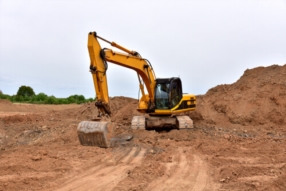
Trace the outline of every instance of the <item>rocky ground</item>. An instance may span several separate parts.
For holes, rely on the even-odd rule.
[[[227,85],[219,85],[211,89],[204,95],[197,95],[197,110],[188,114],[193,119],[195,128],[189,131],[180,131],[176,130],[156,132],[157,131],[130,130],[130,123],[133,115],[141,115],[136,111],[137,100],[124,97],[115,97],[111,99],[112,121],[117,123],[114,135],[119,138],[125,135],[134,135],[133,139],[127,142],[118,142],[114,147],[105,149],[95,147],[81,146],[78,141],[76,129],[80,121],[94,118],[98,114],[93,104],[75,105],[43,105],[13,104],[6,100],[0,100],[0,190],[127,190],[220,190],[286,190],[286,77],[286,65],[282,66],[273,65],[269,67],[262,67],[246,70],[237,82]]]

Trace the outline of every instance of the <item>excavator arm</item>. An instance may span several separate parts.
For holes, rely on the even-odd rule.
[[[90,57],[91,64],[90,65],[90,70],[92,74],[96,93],[96,102],[95,104],[102,114],[110,115],[111,113],[109,105],[108,85],[106,73],[107,69],[107,61],[136,71],[138,76],[140,89],[142,96],[139,103],[138,110],[143,113],[147,111],[154,110],[155,106],[154,101],[155,93],[154,91],[156,83],[156,79],[155,74],[151,65],[147,60],[142,58],[137,52],[129,50],[113,42],[109,42],[101,37],[97,36],[96,32],[90,32],[88,36],[88,49]],[[102,49],[97,39],[100,39],[125,52],[125,53],[116,52],[110,49]],[[148,94],[145,93],[145,87],[147,90]]]

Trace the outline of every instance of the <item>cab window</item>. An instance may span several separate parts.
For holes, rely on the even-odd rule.
[[[168,109],[169,107],[169,84],[157,84],[156,87],[156,100],[155,98],[156,104],[156,108],[159,109]]]

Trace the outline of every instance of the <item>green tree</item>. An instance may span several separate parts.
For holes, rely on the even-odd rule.
[[[21,96],[25,98],[28,97],[36,96],[35,95],[35,94],[33,90],[30,86],[22,86],[18,89],[17,94],[17,96]]]

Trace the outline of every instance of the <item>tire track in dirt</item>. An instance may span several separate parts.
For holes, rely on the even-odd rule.
[[[143,158],[147,150],[140,147],[120,147],[115,149],[114,148],[114,152],[112,156],[108,161],[107,157],[103,159],[101,164],[83,173],[76,176],[71,180],[65,183],[63,187],[57,190],[65,191],[66,190],[70,191],[77,190],[75,191],[88,190],[96,190],[101,191],[99,190],[106,191],[111,190],[122,180],[127,177],[127,171],[132,170],[135,166],[140,165]]]
[[[179,148],[175,155],[172,156],[173,159],[171,163],[165,163],[166,167],[165,175],[159,179],[155,180],[156,181],[151,182],[146,190],[166,191],[169,190],[194,190],[198,191],[207,190],[213,190],[214,187],[209,180],[209,177],[207,173],[207,166],[204,162],[198,155],[190,153],[185,150],[191,150],[187,149]]]
[[[196,176],[194,176],[194,180],[195,179],[193,188],[190,190],[195,190],[199,191],[206,190],[207,186],[208,186],[209,178],[207,172],[207,167],[206,165],[200,157],[196,155],[194,155],[194,164],[195,168],[194,168]]]

